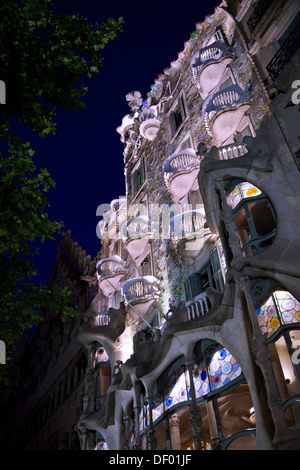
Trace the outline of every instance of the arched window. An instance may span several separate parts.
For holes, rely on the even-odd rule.
[[[94,407],[95,411],[99,410],[106,400],[106,396],[107,390],[111,383],[111,369],[108,355],[105,349],[101,346],[97,348],[94,357],[94,368],[96,373],[95,376],[95,392]]]
[[[300,303],[292,294],[284,290],[276,290],[268,299],[263,305],[257,305],[256,308],[258,322],[263,334],[267,334],[267,338],[270,338],[280,327],[288,325],[292,326],[296,323],[300,327]]]
[[[267,345],[271,355],[271,362],[285,413],[285,417],[288,425],[292,428],[299,429],[300,425],[300,314],[300,303],[292,294],[273,283],[271,291],[264,290],[264,281],[260,280],[253,285],[252,294],[255,298],[255,293],[260,289],[263,294],[260,302],[256,296],[255,303],[258,323]],[[271,282],[264,280],[267,286]]]
[[[226,449],[235,441],[242,437],[247,441],[247,445],[253,446],[255,433],[255,420],[252,401],[247,383],[238,362],[226,348],[212,340],[200,340],[194,348],[194,364],[191,375],[184,362],[184,356],[177,359],[158,379],[153,389],[153,401],[151,405],[145,400],[140,415],[140,431],[142,439],[146,437],[150,424],[150,414],[152,410],[152,420],[156,436],[159,442],[159,449],[175,449],[193,449],[193,432],[190,419],[190,408],[194,402],[192,398],[193,394],[201,414],[202,422],[202,441],[203,449],[215,448]],[[236,449],[240,448],[240,443],[235,443]],[[173,447],[172,438],[176,443],[177,447]],[[224,429],[219,434],[215,429]],[[191,387],[191,377],[195,387]],[[177,432],[177,439],[173,438]]]
[[[228,204],[232,209],[234,217],[234,221],[236,226],[236,233],[240,241],[242,254],[246,257],[258,254],[268,248],[274,242],[276,234],[276,221],[275,212],[270,202],[264,193],[251,183],[238,180],[234,180],[227,184],[226,199]]]

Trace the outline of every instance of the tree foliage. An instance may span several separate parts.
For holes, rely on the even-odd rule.
[[[54,238],[62,228],[63,223],[50,220],[47,213],[48,200],[47,191],[56,186],[47,169],[38,168],[35,152],[29,141],[24,142],[15,130],[21,123],[31,136],[32,132],[42,138],[51,133],[56,133],[56,109],[60,107],[75,111],[85,108],[83,99],[88,90],[86,83],[103,65],[102,51],[109,41],[113,40],[122,30],[122,19],[110,19],[100,24],[92,24],[78,14],[68,15],[59,12],[58,1],[46,0],[0,0],[0,79],[6,83],[6,104],[0,107],[0,206],[0,338],[8,345],[13,343],[26,329],[41,318],[41,308],[47,307],[67,318],[75,314],[69,303],[69,292],[65,289],[48,290],[46,286],[37,285],[34,281],[36,274],[35,264],[39,243]]]

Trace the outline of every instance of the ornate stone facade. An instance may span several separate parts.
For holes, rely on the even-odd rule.
[[[300,76],[298,47],[290,47],[291,35],[299,23],[299,11],[295,3],[287,1],[281,9],[278,2],[245,2],[227,1],[216,8],[214,13],[198,24],[176,60],[157,78],[144,101],[138,91],[127,94],[131,110],[117,130],[124,145],[127,214],[121,213],[119,204],[102,218],[103,259],[117,254],[122,262],[122,274],[118,279],[113,265],[110,272],[98,272],[99,291],[95,301],[104,305],[108,323],[100,327],[92,326],[87,334],[84,326],[79,337],[84,347],[93,353],[100,343],[106,348],[113,371],[111,385],[107,388],[105,404],[95,412],[84,413],[78,423],[82,448],[89,448],[84,436],[89,431],[110,449],[300,449],[299,366],[300,323],[299,256],[300,242],[299,219],[300,176],[298,162],[300,145],[296,138],[299,126],[299,105],[292,100],[293,87]],[[286,50],[288,44],[290,56],[282,67],[276,62],[276,74],[269,71],[280,50]],[[100,287],[102,281],[109,278],[113,288],[109,293]],[[107,236],[114,228],[114,237]]]

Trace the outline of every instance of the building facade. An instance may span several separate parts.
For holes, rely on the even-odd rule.
[[[58,244],[55,262],[51,272],[49,288],[66,287],[70,290],[70,304],[77,309],[78,314],[76,318],[64,321],[50,309],[45,309],[43,321],[33,330],[26,331],[16,346],[14,364],[10,372],[9,386],[2,389],[0,410],[1,420],[0,441],[2,450],[79,450],[80,446],[75,427],[81,412],[82,404],[82,388],[84,383],[87,363],[86,358],[76,338],[83,320],[82,316],[95,294],[95,286],[86,282],[95,270],[96,260],[92,260],[71,236],[71,231],[67,231]]]
[[[126,95],[130,110],[117,130],[124,145],[126,195],[115,199],[105,211],[97,229],[102,242],[101,256],[96,265],[97,294],[87,310],[78,337],[87,359],[82,413],[76,427],[82,449],[177,449],[300,449],[300,371],[299,367],[300,325],[300,254],[299,92],[300,78],[299,55],[299,2],[289,0],[225,1],[198,24],[175,61],[159,75],[145,99],[136,91]]]

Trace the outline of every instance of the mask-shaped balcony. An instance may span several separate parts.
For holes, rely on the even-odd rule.
[[[140,134],[145,138],[148,140],[153,141],[156,136],[160,126],[160,121],[157,116],[156,106],[153,106],[149,108],[145,108],[141,113],[139,117],[140,127]]]
[[[97,342],[101,343],[107,352],[113,364],[115,361],[115,341],[124,333],[126,326],[126,310],[123,302],[118,309],[111,308],[106,311],[94,313],[92,313],[86,316],[82,325],[78,333],[77,339],[88,353],[92,344]]]
[[[149,220],[147,216],[139,216],[124,223],[121,228],[121,232],[123,240],[124,240],[126,249],[130,255],[133,261],[136,261],[143,253],[149,241],[152,237]]]
[[[118,287],[121,280],[127,272],[124,266],[124,262],[119,256],[115,255],[109,258],[103,259],[97,262],[96,266],[98,282],[100,288],[104,294],[104,295],[108,297],[118,290]]]
[[[186,149],[178,153],[167,157],[164,162],[163,167],[165,183],[172,196],[173,201],[176,203],[180,202],[188,193],[192,189],[196,190],[198,187],[198,181],[197,177],[200,169],[200,161],[193,149]]]
[[[172,228],[172,241],[176,244],[177,250],[181,257],[185,261],[194,261],[199,256],[208,235],[211,235],[209,229],[205,228],[206,217],[205,216],[204,205],[203,208],[199,208],[195,210],[188,210],[179,215],[175,216],[172,220],[173,227]]]
[[[127,198],[113,199],[110,204],[111,209],[103,213],[103,217],[100,221],[97,226],[97,233],[99,238],[103,240],[107,238],[112,239],[118,239],[118,234],[119,226],[126,220],[127,216]]]
[[[157,297],[159,294],[159,281],[153,276],[145,276],[141,277],[133,278],[123,282],[121,287],[128,313],[137,324],[143,320],[148,323],[147,313],[152,304],[156,302]]]
[[[219,84],[229,63],[233,60],[233,55],[228,48],[225,43],[217,41],[201,49],[192,57],[191,64],[193,77],[193,81],[198,84],[202,98],[205,99]]]
[[[232,136],[234,135],[245,113],[250,107],[250,101],[241,88],[237,85],[233,85],[229,87],[219,91],[212,96],[204,106],[209,126],[216,140],[218,148]]]

